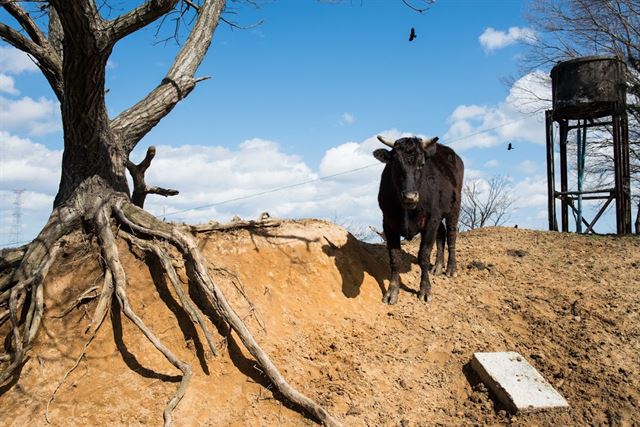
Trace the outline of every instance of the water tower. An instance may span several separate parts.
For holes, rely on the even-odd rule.
[[[552,110],[546,111],[546,135],[549,229],[558,231],[556,212],[556,200],[560,200],[562,232],[569,232],[569,208],[575,218],[575,231],[579,233],[594,233],[594,226],[611,203],[615,200],[617,234],[631,233],[631,209],[628,127],[626,108],[626,65],[620,59],[613,57],[588,56],[558,63],[551,71],[552,87]],[[583,189],[587,142],[595,135],[601,139],[604,135],[613,139],[614,188]],[[575,191],[569,191],[567,148],[575,140],[577,156],[576,160],[577,182]],[[556,191],[554,153],[553,122],[559,123],[560,191]],[[603,206],[589,222],[583,215],[583,200],[604,200]]]

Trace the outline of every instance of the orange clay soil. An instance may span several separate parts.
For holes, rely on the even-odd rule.
[[[199,234],[200,243],[216,280],[290,383],[328,408],[346,426],[520,425],[525,426],[640,425],[640,240],[636,237],[594,237],[505,228],[488,228],[460,234],[458,242],[458,278],[433,277],[433,301],[427,305],[416,300],[420,269],[415,264],[418,240],[406,244],[402,278],[405,288],[394,307],[381,304],[382,287],[388,285],[388,263],[385,246],[361,243],[340,227],[320,220],[286,221],[281,226],[252,231]],[[314,424],[278,400],[234,334],[226,339],[210,324],[221,355],[213,357],[162,277],[155,261],[136,258],[121,238],[118,245],[128,277],[128,291],[133,307],[158,337],[195,370],[190,386],[174,413],[176,426],[297,426]],[[164,406],[176,389],[179,374],[127,319],[117,315],[107,318],[85,356],[61,386],[49,410],[50,425],[161,425]],[[18,382],[0,395],[0,425],[46,425],[45,410],[53,391],[79,355],[88,337],[83,334],[96,301],[89,301],[58,317],[86,289],[102,282],[95,245],[76,237],[46,278],[46,314],[39,336]],[[570,411],[509,416],[467,368],[474,351],[518,351],[550,381],[571,404]]]

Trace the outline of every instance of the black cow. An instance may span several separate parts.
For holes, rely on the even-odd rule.
[[[463,160],[450,148],[437,143],[438,138],[426,139],[417,137],[401,138],[394,142],[378,136],[381,142],[392,148],[392,150],[381,149],[375,150],[373,154],[375,158],[386,164],[382,174],[378,198],[379,205],[383,214],[383,229],[386,237],[390,260],[391,276],[389,287],[383,298],[383,302],[395,304],[398,297],[400,281],[398,268],[401,254],[400,236],[410,240],[420,232],[421,240],[418,261],[422,272],[418,297],[426,302],[430,301],[429,260],[434,242],[437,238],[437,254],[433,274],[440,274],[444,267],[444,247],[446,238],[449,256],[446,273],[450,276],[455,276],[456,272],[455,248],[461,200],[461,191],[464,169]]]

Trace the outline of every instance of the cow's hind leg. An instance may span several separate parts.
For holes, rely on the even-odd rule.
[[[431,288],[429,277],[429,255],[432,250],[438,228],[441,221],[430,221],[425,229],[422,233],[418,260],[421,268],[421,275],[420,290],[418,294],[418,298],[427,302],[431,300],[430,294]]]
[[[382,302],[390,304],[394,304],[397,302],[400,284],[399,267],[401,255],[400,240],[400,235],[396,232],[389,229],[388,227],[384,226],[384,232],[386,237],[391,269],[391,277],[388,289],[384,295]]]
[[[446,235],[446,230],[444,224],[441,222],[437,232],[436,241],[436,260],[432,272],[435,275],[441,275],[444,271],[444,250]]]
[[[456,250],[456,243],[458,228],[458,216],[447,218],[446,234],[448,250],[448,258],[447,269],[446,274],[451,277],[457,277]]]

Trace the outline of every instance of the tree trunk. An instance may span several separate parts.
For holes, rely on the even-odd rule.
[[[197,17],[189,37],[180,50],[173,65],[161,83],[142,100],[113,120],[109,119],[105,102],[105,73],[107,61],[116,42],[170,12],[178,4],[178,0],[147,0],[132,10],[110,21],[101,18],[94,0],[50,0],[49,38],[45,36],[19,2],[0,2],[1,6],[22,26],[21,31],[0,24],[0,37],[30,54],[47,78],[60,102],[64,134],[64,147],[61,179],[52,214],[37,238],[23,251],[16,251],[10,265],[19,264],[11,275],[3,277],[0,283],[0,326],[9,323],[0,356],[0,389],[10,378],[17,377],[37,334],[45,311],[43,279],[62,245],[64,236],[79,229],[82,223],[89,226],[84,229],[97,238],[104,275],[103,285],[87,328],[91,333],[72,370],[77,366],[110,310],[121,310],[167,360],[183,373],[180,385],[165,407],[164,416],[165,425],[171,425],[173,410],[186,392],[193,371],[188,364],[180,360],[161,341],[136,313],[126,294],[127,276],[119,257],[117,241],[119,236],[164,260],[163,269],[176,286],[181,286],[167,251],[158,241],[165,242],[180,251],[186,271],[194,272],[193,280],[201,295],[205,295],[209,310],[218,314],[237,334],[270,380],[281,398],[300,408],[320,423],[332,426],[340,425],[325,409],[289,385],[230,305],[212,278],[194,236],[174,225],[160,221],[131,202],[125,173],[129,154],[140,140],[181,100],[189,94],[199,80],[194,75],[208,48],[225,4],[225,0],[204,0],[199,7],[194,2],[184,2],[197,9]],[[179,296],[194,322],[202,329],[214,353],[215,349],[205,322],[185,292]],[[70,371],[63,378],[47,404],[47,409]],[[117,236],[112,229],[114,221],[120,230]]]
[[[105,101],[105,83],[106,63],[113,47],[100,39],[100,34],[89,28],[83,37],[64,37],[63,77],[64,85],[61,110],[64,134],[64,149],[62,163],[62,174],[59,189],[54,202],[54,208],[69,200],[79,188],[84,192],[96,194],[100,191],[109,190],[128,194],[128,187],[125,175],[125,164],[128,154],[119,149],[111,129]],[[85,28],[78,28],[77,31],[84,32]],[[63,20],[63,24],[79,26],[75,24],[69,24]],[[68,20],[69,16],[62,16]]]

